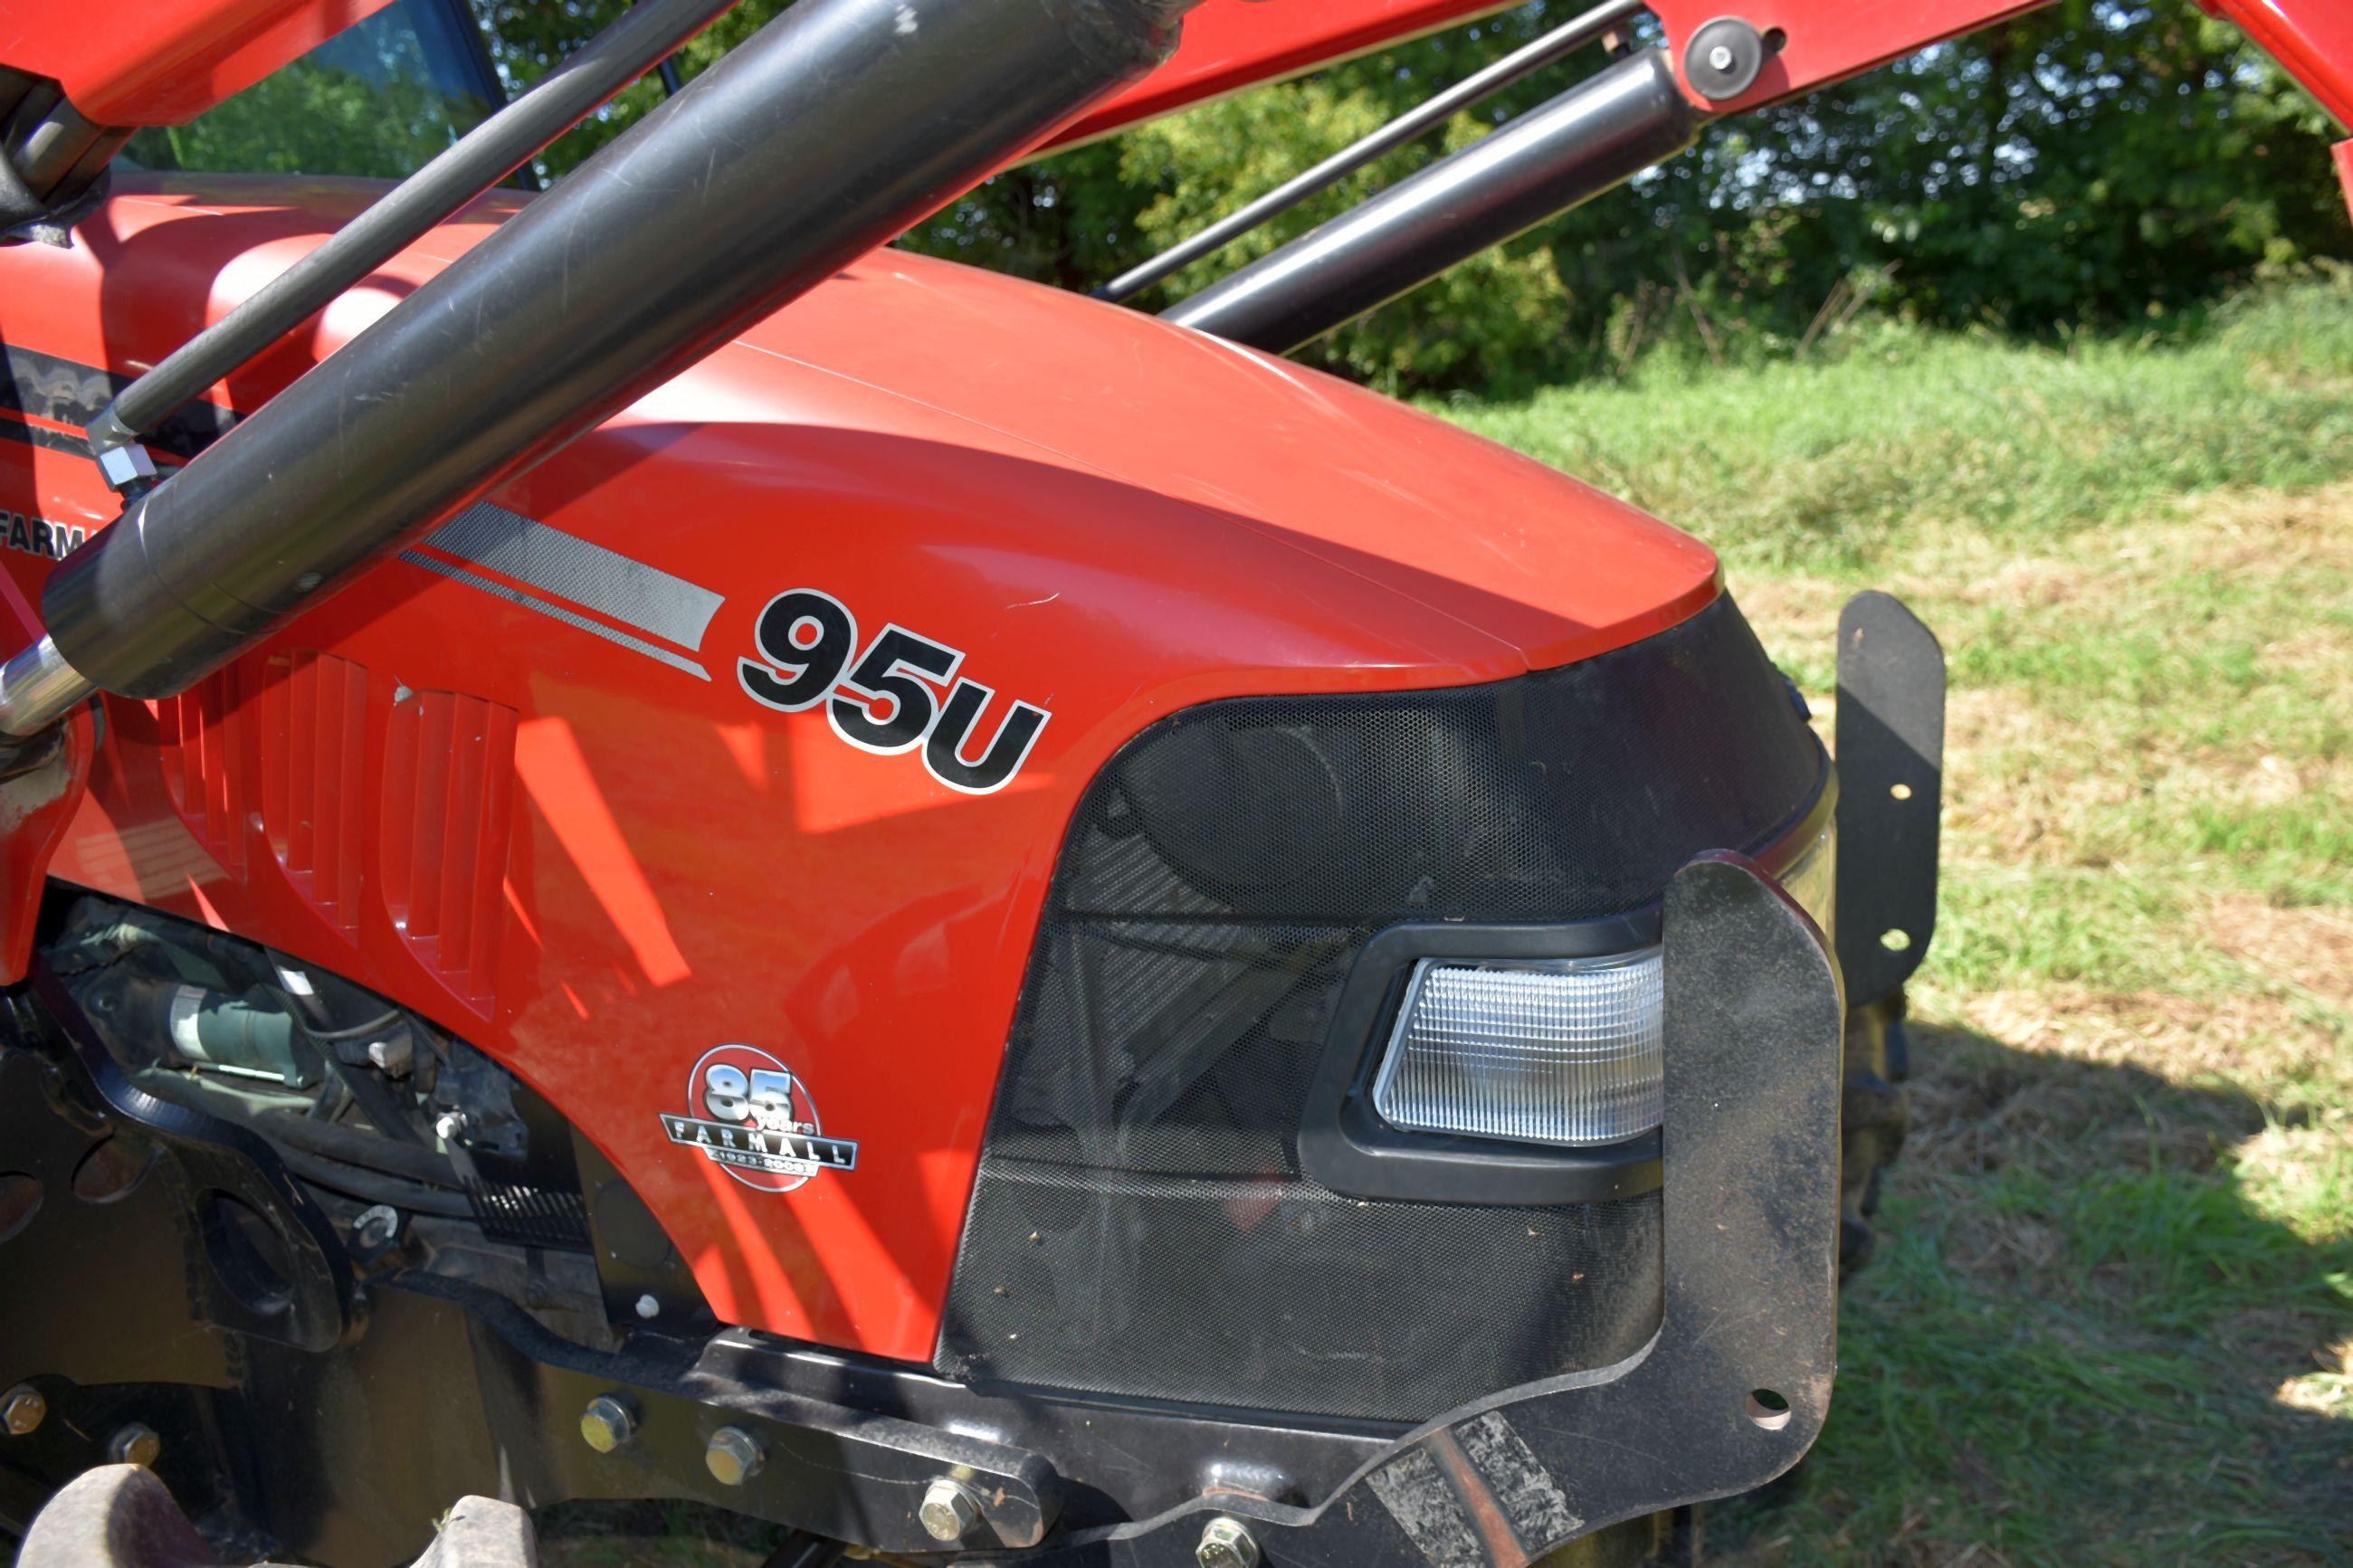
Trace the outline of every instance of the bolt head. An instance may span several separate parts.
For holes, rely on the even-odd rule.
[[[589,1447],[600,1453],[610,1453],[630,1441],[635,1433],[636,1416],[628,1403],[618,1396],[607,1394],[595,1397],[586,1405],[580,1421],[581,1435]]]
[[[660,1314],[660,1301],[652,1293],[643,1293],[636,1300],[634,1310],[640,1319],[650,1321]]]
[[[160,1436],[143,1424],[132,1423],[115,1432],[109,1441],[107,1450],[111,1462],[152,1468],[160,1457],[162,1446]]]
[[[45,1419],[47,1412],[46,1399],[38,1391],[27,1386],[19,1386],[11,1390],[0,1402],[0,1420],[5,1420],[5,1430],[12,1436],[26,1436],[37,1429]]]
[[[1707,62],[1711,68],[1719,72],[1729,71],[1735,63],[1735,55],[1728,47],[1717,45],[1709,52]]]
[[[119,493],[142,481],[153,479],[157,474],[155,465],[143,446],[133,444],[111,448],[100,454],[98,459],[102,478],[110,489]]]
[[[756,1437],[743,1429],[732,1426],[720,1428],[711,1436],[706,1450],[706,1465],[712,1476],[725,1486],[742,1486],[757,1474],[765,1465],[765,1450]]]
[[[918,1518],[928,1536],[945,1544],[961,1542],[980,1520],[980,1510],[969,1489],[953,1479],[942,1478],[932,1481],[918,1507]]]
[[[1240,1521],[1222,1516],[1211,1521],[1205,1529],[1196,1554],[1199,1568],[1256,1568],[1260,1561],[1260,1549],[1246,1526]]]

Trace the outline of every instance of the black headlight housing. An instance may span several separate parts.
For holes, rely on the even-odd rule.
[[[1361,1122],[1366,1077],[1397,1000],[1385,972],[1427,931],[1442,951],[1579,953],[1657,940],[1659,898],[1678,867],[1706,848],[1739,848],[1774,867],[1796,860],[1821,832],[1831,795],[1828,762],[1792,693],[1728,597],[1664,633],[1573,666],[1490,684],[1426,691],[1234,700],[1183,711],[1143,732],[1109,763],[1083,796],[1054,878],[986,1143],[935,1364],[958,1379],[1324,1417],[1411,1423],[1502,1388],[1621,1360],[1647,1341],[1660,1311],[1656,1144],[1570,1151],[1411,1134]],[[1374,1187],[1354,1184],[1318,1149],[1327,1123],[1349,1113],[1372,1142],[1404,1155]]]

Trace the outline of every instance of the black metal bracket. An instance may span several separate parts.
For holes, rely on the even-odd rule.
[[[1751,861],[1721,852],[1694,860],[1674,878],[1665,900],[1664,1315],[1651,1344],[1620,1365],[1522,1387],[1452,1413],[1407,1436],[1317,1507],[1288,1510],[1240,1498],[1203,1499],[1142,1523],[1080,1533],[1031,1560],[1059,1568],[1182,1568],[1194,1563],[1206,1524],[1221,1514],[1241,1523],[1274,1568],[1364,1568],[1369,1564],[1522,1568],[1561,1545],[1614,1522],[1757,1487],[1796,1464],[1821,1429],[1834,1376],[1840,1083],[1843,1002],[1838,973],[1821,931]]]
[[[1852,1006],[1863,1009],[1895,994],[1925,958],[1935,931],[1947,675],[1944,653],[1936,637],[1899,599],[1873,590],[1850,600],[1840,618],[1837,661],[1836,760],[1841,778],[1836,903],[1837,948]]]
[[[316,1454],[313,1506],[332,1516],[335,1534],[303,1548],[331,1561],[359,1561],[413,1532],[418,1503],[474,1493],[504,1496],[532,1506],[569,1499],[688,1498],[892,1553],[940,1552],[916,1512],[928,1487],[944,1477],[963,1482],[979,1514],[966,1542],[973,1549],[1034,1546],[1056,1521],[1060,1482],[1046,1461],[1023,1447],[709,1374],[693,1342],[635,1339],[624,1352],[601,1352],[559,1338],[504,1298],[480,1287],[434,1275],[409,1272],[377,1284],[368,1334],[337,1358],[277,1358],[254,1372],[258,1401],[293,1413],[284,1451]],[[581,1439],[582,1415],[601,1396],[628,1411],[628,1436],[607,1453]],[[723,1427],[742,1435],[760,1462],[732,1483],[717,1479],[706,1458]],[[368,1390],[364,1421],[326,1395],[339,1387]]]

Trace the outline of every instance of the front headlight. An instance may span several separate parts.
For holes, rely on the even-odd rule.
[[[1662,1116],[1662,950],[1653,947],[1597,957],[1551,960],[1421,959],[1413,969],[1374,1085],[1373,1106],[1382,1120],[1400,1130],[1573,1146],[1617,1143],[1660,1126]],[[1827,825],[1778,878],[1783,888],[1828,933],[1833,915],[1835,834]]]
[[[1618,1142],[1658,1126],[1662,1117],[1662,950],[1655,947],[1604,957],[1499,964],[1423,959],[1414,971],[1374,1089],[1374,1109],[1399,1129],[1568,1145]]]

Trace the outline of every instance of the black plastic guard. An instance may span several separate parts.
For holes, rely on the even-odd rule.
[[[1721,851],[1695,859],[1676,875],[1665,898],[1664,1314],[1645,1350],[1613,1367],[1525,1386],[1456,1411],[1401,1439],[1316,1509],[1287,1509],[1233,1497],[1198,1502],[1148,1521],[1084,1534],[1024,1561],[1093,1568],[1190,1568],[1206,1522],[1219,1511],[1243,1521],[1273,1568],[1521,1568],[1561,1544],[1617,1521],[1757,1488],[1795,1465],[1822,1427],[1834,1375],[1839,1118],[1843,1002],[1837,970],[1820,929],[1749,860]]]
[[[1840,778],[1836,893],[1838,952],[1852,1007],[1865,1008],[1894,994],[1919,966],[1933,938],[1936,914],[1947,675],[1945,655],[1934,634],[1896,597],[1872,590],[1852,599],[1841,616],[1838,642],[1835,749]]]

